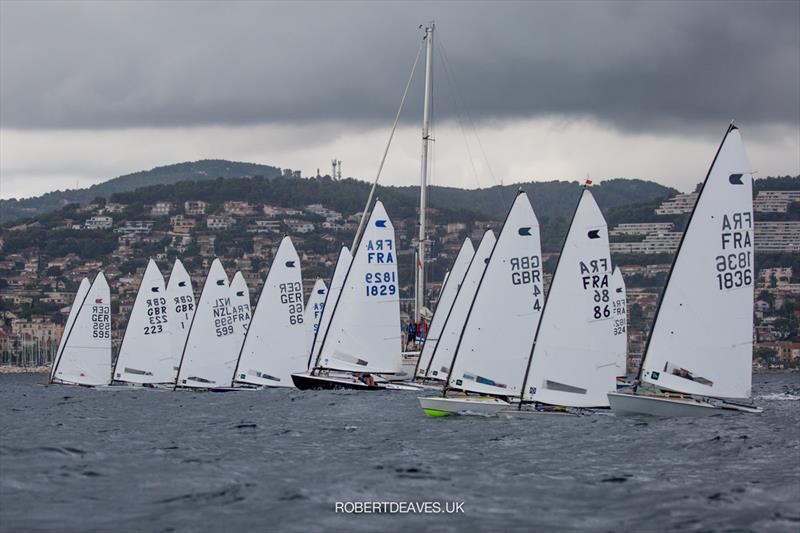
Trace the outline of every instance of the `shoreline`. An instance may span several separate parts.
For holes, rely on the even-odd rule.
[[[34,373],[38,374],[43,373],[49,373],[50,369],[50,365],[46,366],[30,367],[8,366],[0,366],[0,374],[13,374]]]

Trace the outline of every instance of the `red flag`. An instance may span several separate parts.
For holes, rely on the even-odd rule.
[[[96,304],[102,304],[103,302],[102,298],[97,298],[95,301]]]
[[[590,186],[588,185],[592,185],[592,180],[588,178],[585,181],[585,185]]]

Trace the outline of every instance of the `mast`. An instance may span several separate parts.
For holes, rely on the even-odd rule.
[[[433,34],[435,25],[432,21],[424,25],[424,40],[426,44],[426,60],[425,83],[422,138],[420,193],[420,213],[415,288],[415,322],[419,324],[421,320],[421,309],[424,304],[425,272],[426,218],[426,206],[427,200],[426,195],[428,167],[428,152],[430,139],[431,103],[433,76],[432,68],[433,58]]]

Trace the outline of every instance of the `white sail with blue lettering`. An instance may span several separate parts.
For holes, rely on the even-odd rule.
[[[76,317],[90,288],[91,284],[87,278],[83,278],[77,290],[62,333],[57,351],[52,364],[50,374],[50,380],[53,381],[54,373],[63,350],[64,346]]]
[[[396,240],[393,226],[381,201],[377,201],[371,214],[347,275],[340,295],[332,311],[331,323],[323,340],[318,366],[324,368],[358,372],[384,373],[389,374],[401,372],[401,342]]]
[[[616,381],[619,343],[614,334],[614,314],[612,274],[607,225],[602,213],[589,190],[585,188],[580,198],[558,261],[532,351],[524,399],[548,404],[573,407],[607,407],[608,403],[607,393],[616,390]]]
[[[324,280],[317,278],[314,285],[305,308],[305,316],[304,320],[307,331],[307,352],[310,353],[314,343],[314,339],[318,331],[328,291]]]
[[[613,333],[616,340],[616,346],[615,351],[617,355],[616,361],[617,377],[625,377],[627,373],[628,330],[627,325],[627,305],[626,288],[623,276],[619,268],[615,266],[612,277],[612,308],[614,320],[613,323]]]
[[[304,316],[302,275],[299,257],[289,237],[284,237],[279,247],[269,271],[257,303],[249,329],[240,353],[234,381],[238,383],[262,386],[293,387],[291,373],[305,371],[307,363],[307,333]]]
[[[343,246],[340,251],[331,280],[331,285],[326,296],[317,332],[313,341],[312,349],[308,361],[308,369],[311,370],[315,365],[319,357],[321,346],[329,327],[333,310],[341,292],[346,276],[352,261],[352,255],[348,247]]]
[[[166,290],[168,303],[168,324],[170,328],[170,341],[172,365],[173,368],[171,382],[175,382],[183,351],[195,310],[195,302],[191,278],[180,260],[176,258],[169,279]]]
[[[53,376],[53,382],[91,386],[108,385],[111,380],[111,320],[110,289],[104,276],[101,271],[96,276],[83,300],[72,325],[66,333],[67,337],[56,365]]]
[[[443,381],[447,379],[452,359],[472,303],[492,251],[496,242],[493,230],[486,230],[470,262],[466,273],[449,312],[446,317],[441,333],[431,355],[431,360],[428,366],[427,378]]]
[[[462,390],[502,396],[519,396],[526,366],[544,300],[539,223],[526,193],[520,191],[516,197],[493,249],[458,342],[452,370],[449,375],[449,386]]]
[[[235,319],[228,279],[227,275],[218,257],[213,262],[210,268],[194,314],[180,364],[176,386],[181,387],[210,389],[230,386],[233,377],[236,359],[240,345],[239,336],[236,331],[237,323]]]
[[[738,127],[731,125],[714,160],[688,224],[660,303],[642,364],[641,379],[658,387],[688,394],[718,398],[747,398],[751,395],[753,328],[754,271],[752,185],[752,175]]]
[[[239,349],[244,341],[251,319],[251,307],[249,290],[245,279],[241,271],[237,271],[232,280],[230,285],[231,297],[231,301],[233,308],[233,315],[236,325],[236,332],[240,339],[240,344]]]
[[[418,362],[416,376],[422,378],[426,377],[429,370],[429,364],[443,330],[446,321],[466,274],[475,252],[471,241],[468,237],[464,242],[450,270],[446,276],[443,285]]]
[[[144,272],[128,321],[114,369],[113,380],[131,383],[146,384],[170,383],[174,381],[174,364],[171,351],[171,334],[168,319],[168,303],[164,279],[154,260],[150,259]]]

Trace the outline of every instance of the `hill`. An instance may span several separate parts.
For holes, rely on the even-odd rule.
[[[185,181],[201,181],[218,178],[234,178],[260,176],[271,178],[281,175],[281,168],[251,163],[220,160],[201,160],[193,162],[187,162],[158,167],[117,177],[96,185],[86,188],[50,192],[40,196],[21,199],[0,200],[0,223],[31,217],[61,208],[68,204],[75,203],[83,205],[98,197],[108,198],[115,193],[130,191],[149,186],[174,184]]]

